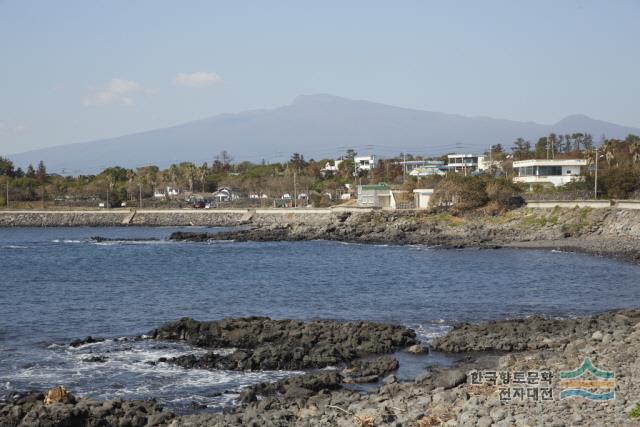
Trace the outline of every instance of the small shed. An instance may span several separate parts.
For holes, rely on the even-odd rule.
[[[433,194],[434,190],[432,189],[413,189],[414,197],[414,203],[416,209],[428,209],[430,199]]]
[[[395,208],[395,201],[391,189],[387,184],[382,183],[380,184],[376,184],[362,185],[358,186],[358,196],[357,205],[361,207],[391,208]]]

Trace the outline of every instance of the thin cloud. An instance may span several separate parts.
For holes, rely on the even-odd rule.
[[[174,84],[182,86],[187,86],[197,88],[201,88],[220,83],[222,81],[221,77],[214,73],[199,71],[201,72],[187,73],[178,73],[174,79]]]
[[[17,134],[25,132],[29,130],[29,129],[26,125],[21,123],[14,125],[10,125],[5,122],[0,122],[0,132],[5,133],[10,133]]]
[[[84,105],[89,106],[100,106],[112,104],[131,105],[135,102],[131,95],[138,93],[146,93],[150,92],[141,87],[141,85],[134,81],[116,78],[112,78],[107,87],[99,90],[92,94],[84,98]]]

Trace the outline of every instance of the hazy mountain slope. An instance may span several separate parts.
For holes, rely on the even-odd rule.
[[[501,143],[508,147],[517,136],[532,140],[552,132],[560,133],[589,132],[598,140],[603,133],[609,137],[623,137],[630,133],[640,134],[640,129],[628,128],[578,115],[570,116],[552,126],[483,117],[470,117],[409,109],[327,95],[310,95],[297,97],[292,104],[270,110],[261,110],[235,114],[225,114],[168,128],[160,129],[108,139],[53,147],[10,156],[16,164],[22,166],[44,160],[50,171],[73,173],[90,173],[114,165],[129,167],[153,164],[163,167],[179,161],[209,162],[222,150],[228,150],[236,160],[269,161],[287,159],[293,151],[302,153],[308,158],[332,157],[350,147],[360,151],[370,151],[363,146],[372,145],[372,152],[380,154],[398,153],[403,150],[423,154],[437,154],[456,150],[456,144],[465,151],[484,151],[490,144]]]

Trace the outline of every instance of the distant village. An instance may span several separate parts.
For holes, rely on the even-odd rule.
[[[536,144],[518,138],[508,150],[500,144],[493,145],[482,154],[454,152],[432,157],[415,156],[409,153],[385,157],[377,155],[372,151],[362,155],[351,149],[334,159],[308,160],[301,153],[294,153],[286,163],[266,163],[234,162],[231,154],[225,151],[216,156],[211,164],[177,163],[163,170],[154,165],[132,169],[110,167],[95,175],[78,174],[71,176],[48,173],[44,162],[23,170],[14,166],[10,159],[0,157],[0,184],[3,188],[0,204],[4,206],[38,205],[101,207],[186,207],[208,209],[223,207],[300,208],[342,205],[357,207],[395,209],[427,209],[435,205],[448,206],[478,199],[469,206],[482,206],[493,201],[495,192],[503,205],[515,197],[530,199],[553,199],[640,198],[640,138],[631,134],[624,140],[604,139],[596,145],[589,134],[571,134],[541,137]]]

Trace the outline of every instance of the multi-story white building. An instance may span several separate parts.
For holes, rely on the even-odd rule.
[[[461,172],[467,174],[475,172],[479,170],[479,162],[483,161],[485,157],[472,154],[451,154],[447,156],[448,158],[447,167],[449,171],[456,172]]]
[[[354,161],[355,165],[357,171],[368,171],[374,168],[376,163],[376,157],[373,155],[369,155],[367,156],[358,156],[354,157]]]
[[[532,159],[534,160],[514,161],[513,165],[516,175],[513,182],[518,182],[532,184],[551,184],[555,186],[561,186],[573,181],[584,179],[583,170],[587,165],[586,159],[568,159],[556,160],[554,159],[548,160]]]

